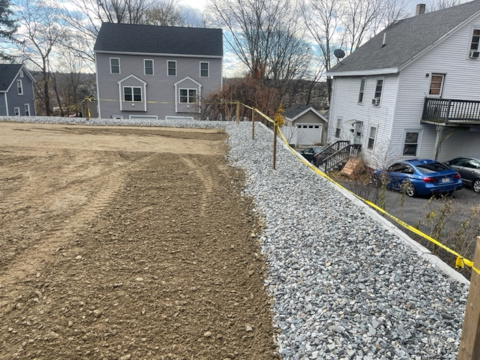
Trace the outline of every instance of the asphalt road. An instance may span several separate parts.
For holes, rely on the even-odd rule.
[[[373,202],[395,217],[416,228],[458,252],[469,259],[473,259],[475,248],[476,238],[480,233],[480,195],[467,187],[455,192],[452,197],[415,197],[411,198],[400,192],[384,190],[376,188],[371,184],[367,185],[352,181],[346,181],[342,179],[336,179],[340,184],[361,197]],[[431,250],[437,250],[430,242],[420,241]],[[398,226],[414,238],[417,236],[402,227]],[[441,257],[441,253],[436,253]]]

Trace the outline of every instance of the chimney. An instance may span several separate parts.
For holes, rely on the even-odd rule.
[[[418,15],[425,14],[426,4],[417,4],[416,7],[416,11],[415,15]]]

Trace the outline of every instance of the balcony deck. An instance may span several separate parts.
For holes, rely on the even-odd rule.
[[[421,123],[435,124],[438,125],[455,127],[464,126],[471,126],[480,125],[480,101],[446,99],[430,98],[425,98],[424,106]]]

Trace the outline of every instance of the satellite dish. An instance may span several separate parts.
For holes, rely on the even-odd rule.
[[[336,49],[335,51],[334,49],[334,54],[337,59],[341,59],[345,57],[345,52],[341,49]]]

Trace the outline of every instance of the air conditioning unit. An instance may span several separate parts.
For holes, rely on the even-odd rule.
[[[372,105],[377,106],[379,106],[380,102],[380,98],[373,98],[372,101]]]
[[[480,52],[480,51],[471,50],[470,53],[469,57],[473,59],[475,59],[479,58]]]

